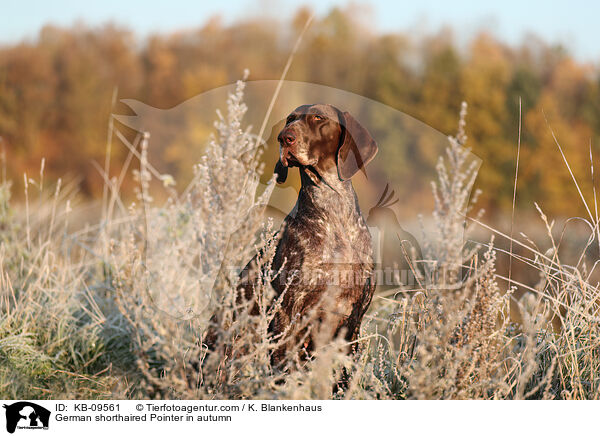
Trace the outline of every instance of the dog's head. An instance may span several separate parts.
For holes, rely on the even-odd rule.
[[[316,183],[321,179],[334,174],[342,181],[348,180],[359,170],[372,160],[378,149],[376,143],[369,133],[353,116],[330,105],[319,104],[301,106],[294,110],[287,118],[285,126],[278,135],[278,141],[280,145],[280,158],[275,168],[278,183],[282,183],[286,180],[289,167],[297,166],[306,171],[310,178]]]

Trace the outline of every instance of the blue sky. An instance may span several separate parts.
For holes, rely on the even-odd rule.
[[[435,31],[444,25],[450,25],[456,30],[459,38],[466,39],[482,29],[487,29],[509,43],[520,43],[530,31],[551,43],[561,43],[580,59],[597,63],[600,59],[600,2],[579,0],[564,1],[516,0],[488,1],[462,0],[443,1],[439,0],[385,1],[374,0],[369,2],[363,1],[357,3],[370,5],[372,21],[381,31],[408,30],[422,32]],[[127,0],[78,1],[74,0],[3,0],[1,7],[3,18],[0,22],[0,43],[8,43],[34,37],[42,25],[47,23],[69,25],[78,20],[94,25],[112,21],[128,26],[142,36],[155,31],[163,32],[199,26],[213,15],[220,14],[226,23],[248,15],[266,14],[275,17],[289,17],[301,3],[308,5],[319,14],[325,13],[334,5],[346,5],[346,1],[328,0],[284,1],[264,0],[230,0],[226,1],[186,0],[153,1]]]

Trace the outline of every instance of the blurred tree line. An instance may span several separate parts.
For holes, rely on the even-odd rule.
[[[334,9],[327,15],[314,21],[305,36],[287,78],[331,86],[372,98],[409,114],[446,134],[455,132],[461,101],[469,102],[467,133],[472,151],[484,160],[477,184],[484,190],[483,205],[490,211],[510,211],[511,205],[519,119],[519,98],[522,98],[522,148],[518,199],[529,204],[536,200],[547,212],[571,216],[581,211],[571,179],[551,134],[552,127],[591,205],[590,143],[596,157],[600,151],[600,72],[594,66],[578,62],[565,50],[532,37],[517,47],[509,46],[482,32],[465,47],[460,47],[449,28],[425,37],[399,33],[381,34],[360,19],[361,13],[348,9]],[[44,27],[35,39],[0,48],[0,131],[7,157],[9,175],[19,187],[24,172],[37,173],[42,157],[46,157],[46,177],[55,179],[66,174],[78,178],[81,191],[92,198],[102,192],[102,179],[89,160],[104,161],[108,118],[114,110],[111,97],[116,86],[120,98],[133,98],[160,108],[169,108],[201,92],[236,81],[248,67],[254,80],[278,78],[297,37],[311,12],[300,8],[289,23],[267,18],[253,18],[226,26],[216,17],[197,29],[139,39],[131,31],[113,24],[94,29],[81,24],[70,28]],[[115,172],[127,153],[124,147],[112,147]],[[176,160],[178,150],[170,151]]]

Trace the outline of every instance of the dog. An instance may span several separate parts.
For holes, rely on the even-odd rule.
[[[275,292],[276,309],[269,330],[272,336],[284,343],[273,352],[271,359],[273,366],[282,365],[289,350],[300,348],[305,358],[314,352],[317,333],[321,342],[342,336],[349,342],[357,340],[362,319],[373,297],[375,282],[371,235],[359,207],[357,196],[352,185],[351,178],[365,167],[374,157],[378,149],[376,142],[365,128],[350,114],[327,104],[301,105],[287,117],[285,125],[277,137],[280,147],[280,156],[274,170],[278,183],[285,183],[290,167],[296,167],[300,170],[301,186],[295,206],[284,220],[271,269],[278,274],[271,284]],[[242,272],[238,290],[247,299],[252,299],[257,262],[255,257]]]

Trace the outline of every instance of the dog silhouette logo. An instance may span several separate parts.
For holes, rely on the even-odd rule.
[[[51,412],[43,407],[31,402],[21,401],[23,402],[17,402],[10,405],[4,405],[6,416],[6,428],[9,433],[14,433],[16,429],[48,429]]]
[[[380,272],[390,271],[392,277],[378,277],[377,286],[382,289],[386,287],[396,287],[400,285],[414,285],[416,271],[422,272],[422,261],[423,257],[420,245],[416,238],[402,227],[392,206],[399,202],[394,190],[390,191],[388,182],[375,206],[370,209],[366,222],[372,235],[375,262]]]

